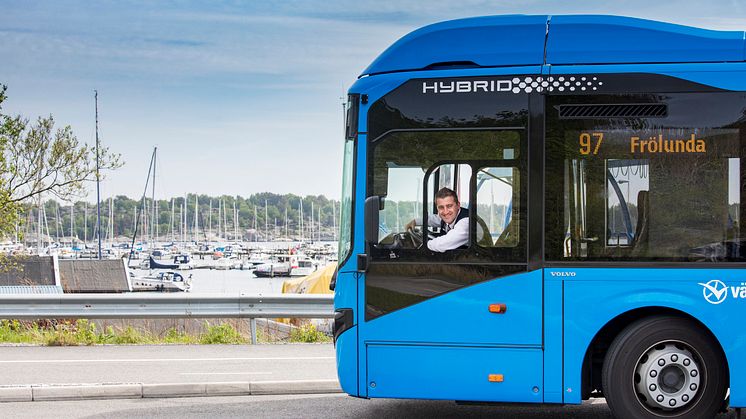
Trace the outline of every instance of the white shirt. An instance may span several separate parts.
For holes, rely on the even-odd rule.
[[[449,225],[450,229],[447,233],[441,236],[428,240],[427,245],[430,250],[436,252],[443,252],[455,249],[467,244],[469,240],[469,218],[465,217],[455,222],[455,225]],[[428,217],[428,224],[433,227],[440,227],[443,220],[437,215],[431,213]]]

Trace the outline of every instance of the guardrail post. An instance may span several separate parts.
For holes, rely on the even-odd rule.
[[[251,317],[253,318],[248,319],[250,320],[250,327],[251,341],[252,345],[256,345],[257,343],[257,333],[256,318]]]

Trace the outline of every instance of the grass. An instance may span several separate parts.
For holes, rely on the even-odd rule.
[[[290,341],[296,343],[326,343],[331,342],[331,338],[322,332],[317,330],[317,328],[310,322],[292,330],[290,334]]]
[[[77,320],[37,321],[0,320],[0,343],[10,343],[55,346],[71,346],[113,344],[242,344],[250,342],[250,336],[243,335],[231,323],[221,323],[212,325],[206,321],[202,332],[191,334],[171,328],[160,334],[131,326],[116,328],[109,326],[102,330],[93,322],[85,319]],[[298,343],[331,342],[331,338],[316,329],[313,324],[306,324],[292,330],[288,341]],[[269,335],[262,330],[257,330],[258,342],[277,342],[277,338]]]

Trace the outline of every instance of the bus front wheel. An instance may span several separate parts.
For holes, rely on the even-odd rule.
[[[686,319],[672,316],[662,316],[638,320],[622,331],[612,343],[605,357],[602,372],[602,386],[608,405],[616,418],[702,418],[715,416],[723,403],[728,385],[728,377],[722,352],[709,333]]]

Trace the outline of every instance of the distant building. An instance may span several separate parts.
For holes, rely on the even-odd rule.
[[[5,294],[35,294],[62,293],[63,291],[59,278],[59,273],[56,256],[9,256],[4,261],[4,265],[0,270],[0,293]]]
[[[76,259],[72,260],[59,260],[59,266],[60,280],[65,293],[119,293],[131,291],[130,283],[128,279],[128,272],[125,259],[107,259],[103,260],[91,259]]]
[[[119,293],[131,291],[125,259],[90,260],[92,259],[60,260],[55,256],[19,256],[9,258],[5,267],[0,270],[0,294],[33,294],[66,293]]]

